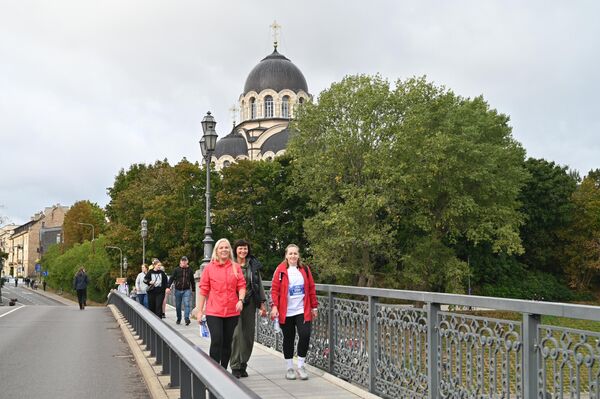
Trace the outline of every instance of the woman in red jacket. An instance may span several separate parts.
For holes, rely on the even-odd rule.
[[[211,338],[210,351],[210,357],[227,369],[231,354],[233,333],[236,327],[245,296],[246,284],[243,273],[239,264],[233,262],[233,254],[230,242],[226,239],[221,239],[216,242],[211,260],[203,271],[199,285],[200,291],[197,316],[200,323],[205,314]]]
[[[276,269],[273,277],[271,291],[272,302],[271,319],[278,318],[283,334],[283,351],[286,364],[286,379],[296,380],[296,373],[293,368],[293,359],[296,330],[299,338],[297,347],[298,363],[297,374],[300,379],[305,380],[309,378],[304,365],[309,345],[311,330],[311,320],[316,319],[318,303],[316,293],[315,283],[309,268],[301,263],[299,253],[299,247],[291,243],[285,250],[285,259]]]

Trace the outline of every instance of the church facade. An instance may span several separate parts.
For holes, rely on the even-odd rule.
[[[299,105],[306,101],[311,101],[312,97],[309,93],[305,77],[297,66],[277,51],[277,41],[275,40],[273,52],[261,60],[251,71],[246,80],[243,91],[238,100],[239,118],[240,122],[235,124],[231,132],[217,142],[216,148],[211,160],[219,170],[239,160],[245,159],[254,160],[271,160],[285,152],[289,137],[288,125]]]

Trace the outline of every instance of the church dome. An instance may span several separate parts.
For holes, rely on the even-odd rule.
[[[300,69],[296,66],[287,58],[274,49],[273,53],[269,55],[259,62],[252,70],[245,81],[244,94],[253,91],[259,93],[263,90],[267,89],[271,89],[277,92],[286,89],[292,90],[296,93],[302,90],[308,94],[308,89],[306,80]]]
[[[277,153],[282,150],[285,150],[289,139],[289,132],[287,128],[283,130],[268,138],[261,147],[261,151],[263,154],[270,151],[276,154]]]
[[[248,157],[248,150],[246,142],[242,135],[238,133],[232,132],[218,141],[215,149],[214,156],[218,159],[225,155],[229,155],[235,159],[237,157],[243,155]]]

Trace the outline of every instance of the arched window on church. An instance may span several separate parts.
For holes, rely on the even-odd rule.
[[[256,119],[257,115],[256,110],[256,102],[254,97],[253,97],[249,99],[250,111],[250,119]]]
[[[299,99],[299,103],[301,106],[304,102],[304,99],[305,98],[301,97]]]
[[[272,118],[273,116],[273,97],[269,95],[265,97],[264,104],[265,114],[265,118]]]
[[[286,95],[282,98],[281,109],[281,116],[284,118],[289,118],[289,105],[290,97]]]
[[[228,167],[232,164],[231,163],[229,160],[225,160],[223,164],[223,167]]]

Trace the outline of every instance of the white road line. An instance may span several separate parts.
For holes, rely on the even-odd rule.
[[[1,318],[15,311],[20,309],[21,308],[25,307],[27,305],[20,305],[20,306],[3,314],[0,315],[0,319]]]

